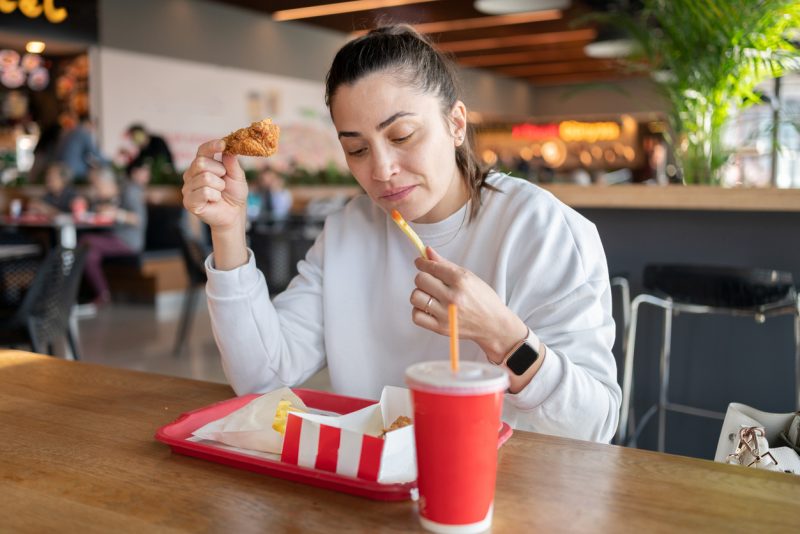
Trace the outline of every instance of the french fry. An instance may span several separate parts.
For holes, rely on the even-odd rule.
[[[419,237],[403,218],[401,214],[396,210],[392,210],[391,215],[392,219],[418,249],[422,258],[427,260],[426,250],[425,246]]]
[[[273,421],[272,428],[283,436],[285,434],[288,417],[289,412],[303,412],[303,410],[293,406],[289,400],[280,400],[277,407]]]

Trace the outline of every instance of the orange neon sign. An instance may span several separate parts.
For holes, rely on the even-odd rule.
[[[55,24],[63,22],[67,17],[68,13],[66,8],[55,7],[54,0],[24,0],[0,0],[0,12],[4,14],[10,14],[18,8],[23,15],[31,19],[36,18],[44,14],[46,19],[50,22]]]
[[[589,142],[617,140],[620,136],[621,129],[618,123],[612,121],[604,122],[582,122],[569,120],[558,123],[535,124],[527,123],[512,125],[512,138],[518,139],[539,140],[558,138],[567,142],[575,141],[580,142]]]

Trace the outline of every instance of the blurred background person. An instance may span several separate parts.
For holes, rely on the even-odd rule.
[[[90,168],[108,165],[108,160],[97,147],[94,134],[94,124],[88,115],[84,115],[77,119],[62,122],[62,132],[53,154],[54,161],[63,162],[71,171],[75,178],[87,178]]]
[[[30,212],[54,216],[60,213],[67,213],[71,211],[72,202],[77,198],[77,193],[72,186],[72,180],[73,176],[69,167],[62,163],[52,163],[47,167],[45,175],[45,183],[46,193],[40,199],[33,199],[30,203],[28,208]]]
[[[90,177],[91,190],[89,194],[90,210],[114,220],[114,225],[110,232],[83,234],[79,243],[88,247],[85,269],[85,277],[94,293],[94,305],[104,305],[111,301],[111,296],[107,281],[102,269],[102,261],[107,257],[137,255],[143,250],[147,220],[147,215],[144,190],[150,177],[150,168],[146,166],[133,167],[131,177],[120,189],[114,172],[109,166],[91,170]]]
[[[127,133],[129,137],[138,150],[138,152],[128,164],[126,169],[129,175],[131,171],[134,167],[140,167],[145,164],[151,167],[151,173],[174,172],[174,162],[172,154],[167,143],[162,137],[150,132],[142,124],[136,123],[128,127]]]
[[[56,119],[42,126],[41,134],[34,149],[34,162],[29,172],[29,176],[32,183],[38,183],[44,180],[44,176],[50,164],[54,162],[56,149],[65,126],[74,127],[74,115],[67,113],[60,113]]]
[[[285,179],[275,166],[266,165],[259,171],[255,185],[250,192],[248,198],[248,214],[252,220],[266,223],[286,221],[291,211],[293,200],[291,192],[286,188]]]

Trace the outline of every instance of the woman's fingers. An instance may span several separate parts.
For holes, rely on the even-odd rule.
[[[203,187],[193,191],[187,195],[184,196],[184,206],[191,212],[199,215],[204,211],[209,204],[220,201],[222,197],[221,191],[210,187]]]
[[[225,142],[221,139],[215,139],[202,144],[198,148],[197,153],[197,157],[204,157],[208,158],[213,159],[215,154],[219,153],[223,151],[225,146]]]
[[[432,295],[418,288],[412,291],[410,301],[413,307],[424,313],[438,317],[441,316],[444,309],[444,305]]]
[[[209,172],[221,177],[226,174],[226,170],[223,164],[219,161],[215,159],[202,156],[197,156],[192,162],[186,172],[190,177],[205,172]]]
[[[417,325],[428,330],[441,334],[444,334],[446,330],[446,326],[443,326],[436,317],[427,314],[416,308],[412,308],[412,322]]]
[[[431,275],[448,286],[455,286],[461,283],[467,275],[468,271],[462,267],[447,260],[441,256],[432,247],[427,247],[427,254],[429,259],[424,259],[420,257],[415,259],[415,264],[418,269],[423,272]]]
[[[415,277],[414,282],[416,287],[425,293],[432,296],[446,304],[450,302],[451,293],[450,289],[440,280],[428,273],[420,272]]]
[[[194,176],[193,176],[187,184],[188,188],[192,191],[207,187],[221,191],[225,188],[225,181],[217,175],[210,172],[203,172]]]

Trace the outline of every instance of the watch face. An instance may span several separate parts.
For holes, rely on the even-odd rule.
[[[539,353],[530,345],[526,342],[521,345],[508,359],[506,363],[508,367],[515,375],[519,376],[523,374],[535,363],[539,356]]]

